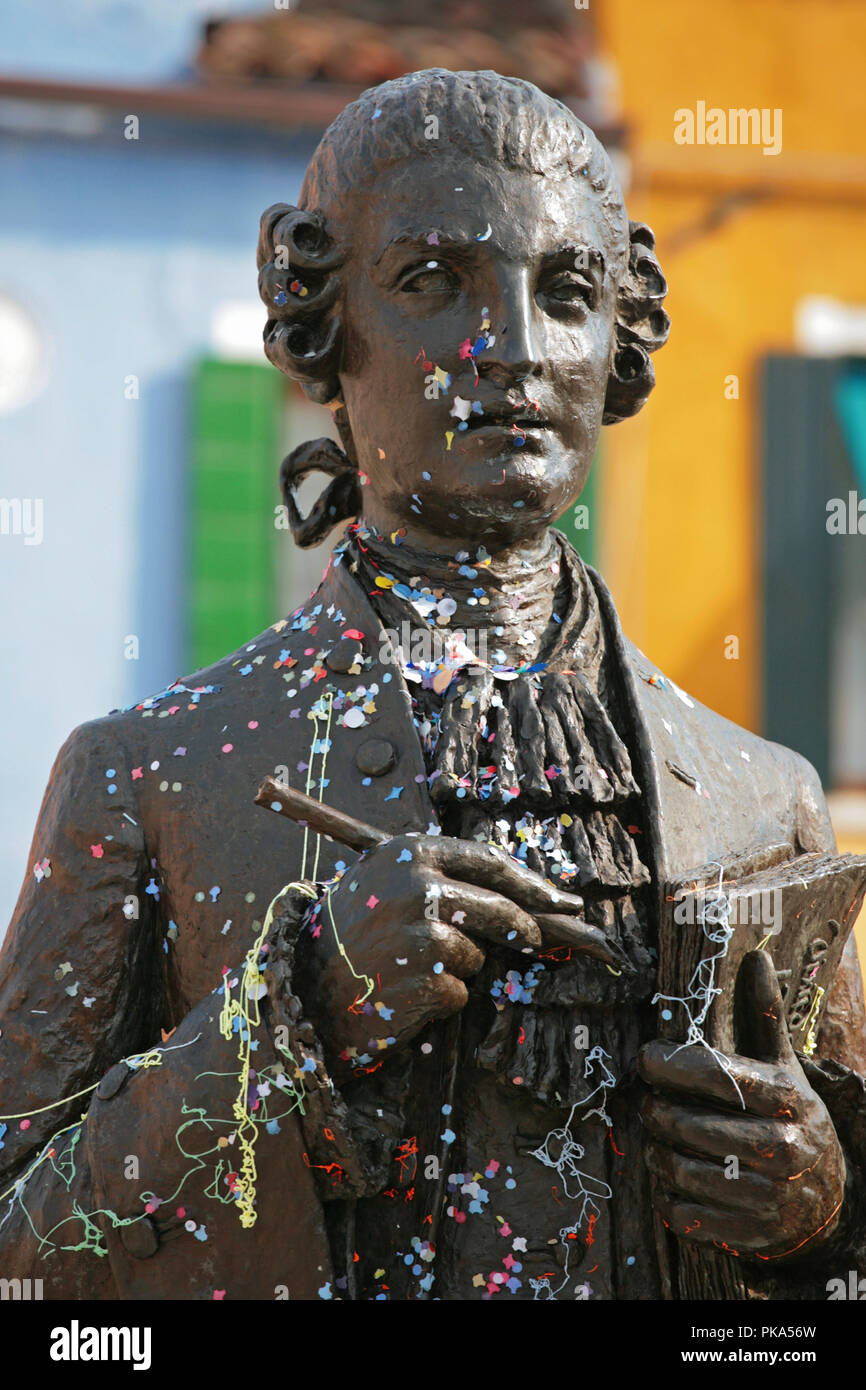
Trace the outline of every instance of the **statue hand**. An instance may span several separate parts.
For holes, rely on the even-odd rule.
[[[308,956],[309,985],[304,997],[327,1050],[349,1069],[372,1065],[416,1035],[429,1021],[459,1012],[469,999],[465,982],[482,967],[488,942],[503,946],[529,957],[555,944],[615,953],[597,930],[578,920],[582,899],[555,889],[530,870],[485,844],[446,837],[399,835],[375,847],[351,868],[322,902]]]
[[[807,1081],[789,1040],[775,968],[769,955],[758,950],[744,957],[745,1012],[751,1056],[733,1055],[726,1059],[729,1076],[705,1046],[693,1046],[677,1051],[674,1042],[653,1041],[642,1049],[638,1060],[642,1078],[654,1089],[641,1109],[651,1139],[647,1147],[647,1164],[658,1179],[655,1206],[675,1235],[742,1254],[771,1258],[815,1251],[837,1228],[845,1184],[845,1161],[828,1111]],[[743,1110],[734,1080],[746,1105]]]

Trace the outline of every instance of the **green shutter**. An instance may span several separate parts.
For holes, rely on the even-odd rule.
[[[274,563],[274,510],[279,501],[277,480],[282,380],[271,366],[204,359],[197,366],[194,383],[190,539],[190,579],[188,593],[188,652],[190,669],[196,670],[235,649],[274,620],[275,588]]]

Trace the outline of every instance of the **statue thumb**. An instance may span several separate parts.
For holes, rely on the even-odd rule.
[[[739,1052],[756,1060],[798,1065],[788,1032],[780,986],[771,956],[765,950],[755,950],[747,953],[743,958],[737,978],[735,996],[735,1011]]]

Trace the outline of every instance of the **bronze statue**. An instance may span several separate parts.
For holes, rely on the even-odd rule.
[[[802,757],[741,730],[691,700],[625,639],[603,581],[550,526],[584,488],[600,429],[636,413],[654,386],[651,355],[667,339],[666,287],[649,228],[630,221],[604,148],[568,109],[518,79],[432,69],[369,90],[334,122],[314,155],[296,208],[278,204],[263,214],[258,256],[268,358],[333,411],[344,449],[320,439],[286,459],[281,478],[296,538],[306,545],[349,521],[320,587],[303,606],[222,660],[134,707],[76,729],[53,768],[0,972],[3,1274],[42,1277],[50,1297],[378,1299],[824,1297],[827,1279],[857,1261],[865,1159],[863,1002],[853,937],[835,966],[862,891],[859,873],[797,989],[778,981],[769,950],[749,951],[721,994],[737,1011],[740,1053],[713,1044],[707,1016],[727,957],[730,882],[807,863],[841,883],[819,780]],[[701,865],[716,908],[673,937],[668,902]],[[667,970],[678,940],[697,962],[707,940],[718,943],[718,976]],[[314,468],[332,478],[312,515],[300,516],[293,489]],[[318,816],[292,790],[345,814]]]

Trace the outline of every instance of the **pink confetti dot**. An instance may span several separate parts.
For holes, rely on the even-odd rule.
[[[186,1211],[184,1207],[179,1207],[176,1211],[176,1215],[178,1219],[184,1219],[186,1216]]]
[[[222,753],[229,753],[233,750],[233,746],[231,743],[227,743],[222,746]]]
[[[248,722],[248,727],[250,730],[254,730],[258,728],[258,720],[252,720]]]
[[[371,895],[368,899],[366,905],[368,908],[372,909],[377,906],[380,900],[375,895]]]
[[[24,1131],[28,1130],[31,1126],[31,1119],[23,1119],[20,1124],[20,1130]]]
[[[465,1222],[467,1218],[465,1212],[461,1211],[456,1211],[454,1214],[454,1219],[459,1225]]]

